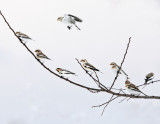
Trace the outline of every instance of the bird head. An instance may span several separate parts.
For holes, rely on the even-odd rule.
[[[62,21],[63,17],[60,17],[56,20],[58,21]]]
[[[127,86],[131,84],[129,80],[126,80],[125,83],[126,87]]]
[[[18,37],[21,33],[20,32],[16,32],[16,34]]]
[[[56,71],[58,72],[63,70],[61,68],[57,68]]]
[[[43,52],[39,49],[35,50],[36,53],[40,53]]]
[[[111,62],[110,64],[112,68],[114,68],[118,65],[114,62]]]
[[[85,59],[83,59],[79,62],[83,63],[87,63],[87,60]]]

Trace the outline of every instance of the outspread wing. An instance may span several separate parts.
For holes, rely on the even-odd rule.
[[[79,18],[73,15],[69,14],[67,15],[73,17],[75,21],[82,22],[82,19]]]

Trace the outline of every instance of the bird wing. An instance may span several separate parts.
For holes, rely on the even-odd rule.
[[[30,37],[25,34],[21,33],[20,34],[19,36],[23,38],[25,38],[32,39]]]
[[[82,19],[79,18],[73,15],[69,14],[67,15],[73,18],[74,18],[75,21],[82,22]]]
[[[141,92],[134,84],[130,84],[129,87],[131,89],[135,91]]]
[[[64,74],[76,74],[72,72],[65,69],[63,69]]]
[[[46,56],[45,54],[41,53],[36,55],[39,57],[44,58],[51,60],[51,59]]]
[[[150,78],[154,76],[152,75],[154,74],[150,73],[146,75],[146,78]]]
[[[94,67],[94,66],[89,63],[85,63],[85,67],[91,69],[91,70],[100,71]]]

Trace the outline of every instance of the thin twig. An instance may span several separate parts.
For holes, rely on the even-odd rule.
[[[129,97],[126,97],[122,99],[119,103],[123,102],[124,100],[128,98]]]
[[[113,96],[115,95],[112,95],[112,96],[108,102],[103,109],[103,112],[102,110],[101,116],[102,116],[106,108],[109,104],[110,102],[118,98],[120,96],[116,96],[114,99]],[[113,99],[112,100],[112,98],[113,98]]]
[[[150,81],[152,82],[142,84],[136,87],[139,87],[147,85],[152,84],[156,82],[160,82],[160,80],[155,80],[157,81]]]
[[[127,54],[129,46],[131,41],[131,36],[129,39],[129,42],[128,42],[126,50],[122,61],[118,71],[117,72],[116,76],[109,90],[111,90],[114,85],[116,80],[117,80],[118,76],[119,73],[121,69]]]

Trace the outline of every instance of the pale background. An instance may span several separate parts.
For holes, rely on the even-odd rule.
[[[27,34],[35,40],[27,43],[31,50],[40,49],[54,61],[46,61],[45,64],[54,70],[58,67],[65,68],[77,73],[78,77],[70,78],[73,80],[87,86],[96,87],[95,83],[88,77],[75,60],[75,58],[81,59],[85,58],[96,67],[101,70],[104,74],[99,73],[100,78],[104,85],[110,86],[115,76],[109,67],[110,62],[114,61],[120,64],[127,45],[128,39],[131,35],[132,40],[123,68],[129,74],[131,82],[138,85],[143,83],[145,75],[150,72],[155,72],[155,80],[160,78],[160,59],[159,55],[160,49],[160,0],[0,0],[0,7],[1,10],[15,31],[20,31]],[[93,94],[86,90],[70,84],[52,75],[39,65],[20,43],[6,25],[1,16],[0,19],[0,80],[0,124],[98,124],[118,124],[136,124],[142,123],[149,124],[160,124],[160,100],[133,100],[125,101],[120,104],[118,103],[121,99],[116,100],[107,107],[103,116],[101,116],[102,108],[91,108],[91,106],[100,104],[107,101],[111,95],[104,93]],[[69,31],[64,24],[57,21],[58,16],[62,16],[67,13],[75,15],[83,19],[83,24],[76,23],[82,30],[80,31],[75,28]],[[152,95],[160,95],[160,83],[149,86],[142,90],[147,94]],[[122,75],[117,81],[115,87],[120,88],[124,88],[124,83],[125,79]]]

